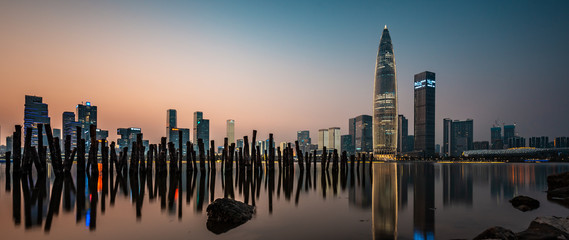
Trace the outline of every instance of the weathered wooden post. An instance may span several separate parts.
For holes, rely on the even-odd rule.
[[[253,131],[251,146],[251,155],[250,162],[252,165],[255,164],[256,158],[256,136],[257,132],[258,131],[254,130]]]
[[[244,136],[244,143],[243,156],[245,164],[246,165],[250,164],[249,151],[249,145],[248,136]]]
[[[309,156],[309,152],[307,151],[303,154],[305,154],[304,157],[304,158],[306,161],[306,165],[307,171],[310,171],[310,166],[311,164]]]
[[[183,149],[184,151],[183,144],[183,131],[179,130],[178,133],[178,149],[179,153],[178,160],[178,170],[181,171],[182,171],[183,155]]]
[[[144,145],[143,142],[142,134],[141,133],[139,134],[137,134],[137,140],[138,148],[137,146],[138,151],[138,153],[137,151],[138,156],[136,164],[138,169],[143,172],[145,171],[146,162],[145,159],[145,152],[146,150]]]
[[[192,152],[191,147],[192,149],[191,143],[192,142],[188,141],[186,143],[186,172],[191,172],[189,171],[193,170],[192,161]]]
[[[227,163],[229,149],[228,148],[228,137],[224,138],[224,145],[222,154],[221,163],[221,170],[225,170],[227,168],[225,167],[224,167]]]
[[[176,173],[177,171],[177,159],[178,155],[176,151],[174,143],[170,142],[168,144],[168,148],[170,163],[170,172],[172,173]]]
[[[325,170],[327,165],[327,151],[326,146],[323,146],[323,148],[321,156],[321,166],[322,170]]]
[[[108,171],[108,147],[103,144],[101,144],[102,163],[103,169],[102,167],[103,173],[107,173]]]
[[[210,143],[210,161],[209,159],[211,169],[214,171],[216,171],[215,153],[215,144],[214,140],[211,140]]]
[[[91,124],[89,133],[90,137],[90,143],[88,161],[87,169],[91,168],[90,169],[92,173],[97,173],[98,175],[98,163],[97,159],[98,151],[98,142],[96,138],[96,125]]]
[[[303,171],[304,169],[304,163],[303,154],[300,148],[298,141],[295,141],[296,154],[298,159],[298,163],[300,171]]]
[[[8,176],[10,172],[11,162],[10,164],[11,158],[11,151],[7,151],[5,154],[6,167],[5,170],[7,174],[7,176]]]
[[[23,156],[22,167],[21,168],[24,174],[30,172],[31,164],[30,166],[31,156],[30,157],[31,153],[30,147],[31,149],[32,128],[27,126],[26,131],[26,135],[24,141],[24,152]]]
[[[39,124],[37,125],[38,135],[38,149],[37,147],[39,160],[41,167],[43,173],[47,168],[46,153],[46,151],[44,151],[43,136],[43,124]],[[37,165],[36,168],[38,171],[39,173],[40,169]]]
[[[71,156],[71,137],[70,135],[66,135],[64,145],[64,166],[64,170],[69,171],[68,167],[69,165],[69,160]],[[71,160],[71,165],[72,163],[72,158]]]
[[[280,146],[278,147],[277,148],[277,159],[279,168],[279,172],[282,168],[282,159]]]
[[[13,157],[13,170],[15,173],[19,173],[21,168],[21,125],[16,125],[15,127],[15,131],[13,134],[13,149],[12,151],[14,156]]]
[[[111,177],[114,173],[114,166],[117,162],[117,157],[116,152],[115,143],[116,142],[112,141],[110,147],[110,169]]]
[[[76,132],[77,138],[76,136],[77,142],[77,171],[85,171],[85,140],[82,138],[81,133],[82,132],[81,127],[77,126],[76,128]]]
[[[270,133],[269,136],[269,169],[274,169],[275,151],[274,141],[274,137],[272,133]]]
[[[228,168],[229,166],[229,171],[232,173],[233,166],[235,154],[235,143],[231,143],[229,151],[229,163]]]
[[[338,170],[338,162],[339,158],[337,149],[334,149],[333,154],[333,165],[332,170],[333,172],[337,172]],[[336,174],[333,175],[336,176]]]
[[[203,139],[199,138],[198,140],[199,158],[200,162],[199,167],[202,172],[205,170],[205,157],[204,155],[205,153]]]

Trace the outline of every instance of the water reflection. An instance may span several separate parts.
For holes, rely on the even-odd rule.
[[[372,211],[373,239],[397,239],[398,208],[397,179],[397,164],[393,163],[381,164],[373,164],[373,174]]]
[[[404,238],[427,239],[458,237],[439,230],[454,224],[445,214],[459,209],[462,213],[478,216],[477,207],[500,210],[510,198],[525,191],[540,196],[547,187],[547,175],[568,171],[568,164],[449,164],[427,163],[373,163],[358,161],[333,163],[329,170],[318,165],[301,168],[297,165],[293,167],[271,168],[266,165],[259,167],[224,167],[210,168],[205,163],[203,171],[196,167],[174,166],[177,171],[158,171],[150,167],[140,171],[130,171],[125,168],[117,168],[118,172],[110,172],[99,164],[99,171],[77,171],[75,165],[72,170],[56,177],[51,172],[27,174],[0,171],[1,181],[5,181],[5,191],[12,198],[2,200],[0,204],[9,205],[12,209],[12,221],[15,227],[23,224],[25,229],[41,229],[48,234],[56,221],[67,216],[59,213],[75,213],[75,223],[95,232],[100,221],[106,221],[104,213],[110,211],[125,211],[116,207],[117,202],[128,201],[135,210],[133,216],[140,223],[145,215],[145,209],[156,208],[166,215],[187,222],[186,214],[193,218],[204,216],[204,211],[209,203],[220,197],[233,198],[257,207],[257,214],[280,217],[286,211],[312,203],[339,202],[352,208],[353,214],[364,212],[370,215],[371,225],[364,220],[370,230],[368,235],[374,239],[389,239]],[[339,224],[346,219],[327,219],[324,211],[322,220],[329,225]],[[473,232],[485,227],[473,226]],[[554,207],[543,203],[545,209]]]

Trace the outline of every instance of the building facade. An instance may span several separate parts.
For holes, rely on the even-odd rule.
[[[42,97],[26,95],[25,98],[24,121],[24,138],[27,134],[28,127],[32,129],[32,137],[31,141],[32,146],[37,146],[38,142],[38,133],[37,124],[50,124],[50,118],[48,114],[48,105],[42,102]],[[47,142],[47,136],[43,133],[43,141],[45,145]]]
[[[77,131],[76,127],[81,126],[80,123],[75,121],[75,113],[73,112],[63,112],[62,117],[62,126],[63,134],[62,139],[63,137],[64,141],[67,136],[70,136],[71,140],[71,144],[72,148],[76,147],[77,145]]]
[[[355,153],[352,139],[352,135],[348,135],[350,134],[346,135],[342,135],[341,138],[341,145],[342,153],[344,150],[347,154],[347,156],[354,155]]]
[[[321,152],[323,149],[323,147],[327,147],[328,149],[329,143],[329,136],[328,129],[320,129],[318,133],[318,150]]]
[[[503,149],[503,139],[501,133],[501,128],[498,126],[493,126],[491,129],[491,145],[492,149]]]
[[[349,119],[349,133],[352,137],[352,144],[354,147],[354,152],[362,152],[369,153],[373,151],[373,131],[372,122],[373,124],[372,116],[366,115],[361,115],[354,118]]]
[[[331,151],[332,151],[335,149],[339,152],[341,152],[341,139],[340,128],[338,127],[332,127],[328,129],[328,135],[329,137],[327,149]]]
[[[398,136],[397,153],[400,155],[405,152],[412,151],[412,149],[407,149],[406,139],[408,135],[408,122],[407,118],[403,115],[398,115]]]
[[[137,139],[137,134],[141,134],[141,128],[136,128],[133,127],[129,128],[119,128],[117,129],[117,133],[120,137],[117,141],[118,146],[121,150],[126,147],[128,147],[128,151],[131,152],[132,150],[132,143],[136,141]]]
[[[195,111],[197,112],[194,112],[194,126],[193,124],[194,132],[194,137],[193,139],[195,151],[199,151],[198,140],[198,139],[202,139],[204,144],[204,149],[205,151],[209,150],[209,120],[203,118],[203,113],[199,111]]]
[[[85,143],[86,149],[89,149],[90,143],[90,125],[97,125],[97,106],[93,106],[89,101],[84,104],[78,104],[76,107],[76,111],[77,121],[81,127],[81,133],[80,137],[85,139]]]
[[[235,143],[235,121],[232,119],[230,119],[226,121],[226,136],[228,139],[228,144],[230,145],[233,143]]]
[[[435,91],[436,87],[435,82],[435,73],[427,71],[414,75],[414,130],[415,142],[414,151],[418,151],[422,152],[424,156],[434,156],[435,150]]]
[[[443,134],[443,148],[445,156],[460,157],[464,151],[473,149],[473,119],[468,119],[464,121],[444,119]]]
[[[311,151],[310,150],[311,140],[310,136],[310,132],[307,130],[303,130],[301,131],[297,131],[297,140],[299,145],[299,149],[303,152]]]
[[[387,25],[383,31],[380,41],[376,62],[375,71],[374,91],[373,102],[373,152],[376,159],[395,159],[397,147],[397,123],[398,119],[397,94],[396,69],[392,44]]]

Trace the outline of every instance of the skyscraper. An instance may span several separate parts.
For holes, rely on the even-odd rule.
[[[424,156],[434,156],[435,149],[435,73],[427,71],[414,75],[414,129],[415,143],[414,150],[422,152]]]
[[[501,128],[498,126],[493,126],[491,129],[491,143],[492,149],[502,149],[503,147],[503,141],[501,133]]]
[[[444,147],[444,154],[448,156],[458,157],[461,156],[464,151],[473,149],[473,120],[469,119],[462,121],[457,120],[453,121],[447,118],[448,119],[444,119],[443,135]]]
[[[352,135],[347,134],[349,135],[342,135],[341,138],[341,150],[346,152],[348,156],[353,155],[354,155],[354,148],[353,146]]]
[[[396,69],[391,39],[386,25],[381,36],[376,62],[374,88],[373,107],[373,152],[376,159],[394,159],[397,148],[397,118],[398,114],[397,103],[397,94]]]
[[[329,136],[328,129],[320,129],[318,133],[318,150],[321,152],[323,149],[323,147],[327,147],[328,149],[329,141]]]
[[[339,152],[341,152],[341,141],[340,128],[338,127],[330,127],[328,131],[328,135],[329,137],[327,149],[332,151],[332,150],[336,149]]]
[[[42,102],[42,97],[26,95],[25,98],[24,123],[24,137],[26,136],[28,128],[32,127],[32,146],[36,146],[38,143],[38,139],[37,124],[50,124],[50,118],[48,115],[48,105]],[[43,140],[45,145],[47,142],[47,138],[45,134],[43,134],[44,138]]]
[[[446,119],[443,119],[443,148],[442,150],[443,156],[450,156],[451,154],[452,135],[451,137],[452,130],[452,120],[448,118],[444,118]]]
[[[81,125],[82,131],[81,135],[85,140],[86,144],[85,145],[87,149],[89,149],[90,143],[90,125],[97,125],[97,106],[92,106],[90,102],[86,102],[86,104],[78,104],[76,107],[77,122]]]
[[[516,132],[515,131],[516,125],[514,124],[512,125],[504,125],[503,128],[504,129],[503,142],[506,146],[507,143],[509,145],[506,147],[511,147],[513,146],[509,146],[510,138],[512,138],[516,136]]]
[[[209,150],[209,120],[203,118],[203,113],[199,111],[195,111],[197,112],[194,112],[194,143],[195,143],[194,147],[198,152],[198,139],[202,139],[204,143],[204,149],[205,151]]]
[[[169,139],[173,136],[170,135],[171,129],[172,128],[177,128],[177,111],[174,109],[169,109],[167,110],[166,123],[166,136],[168,136],[168,141],[173,141]]]
[[[233,143],[235,143],[235,121],[232,119],[228,119],[227,122],[226,136],[228,139],[228,144],[230,145]]]
[[[75,113],[71,112],[63,112],[62,117],[62,126],[63,134],[62,138],[63,138],[65,142],[65,139],[68,134],[71,138],[71,144],[72,148],[77,146],[77,140],[76,127],[80,125],[81,124],[75,121]]]
[[[400,154],[410,151],[413,149],[407,149],[406,139],[408,135],[408,121],[406,117],[402,115],[398,115],[398,136],[397,153]]]
[[[119,149],[123,149],[124,147],[128,147],[128,151],[131,152],[132,150],[132,143],[137,140],[137,134],[142,133],[140,128],[136,128],[133,127],[129,128],[118,128],[117,131],[117,135],[120,135],[120,137],[117,141]]]
[[[308,130],[303,130],[305,131],[297,131],[297,140],[299,144],[299,147],[302,152],[307,152],[311,143],[311,140],[310,135]]]
[[[372,117],[368,115],[361,115],[354,118],[349,119],[349,133],[352,137],[352,143],[355,152],[363,152],[367,153],[372,152],[373,148],[373,144]]]

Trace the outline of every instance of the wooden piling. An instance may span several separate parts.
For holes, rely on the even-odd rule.
[[[21,130],[22,126],[20,125],[16,125],[15,127],[15,131],[13,134],[13,147],[12,151],[13,155],[13,170],[15,173],[19,173],[21,169]]]

